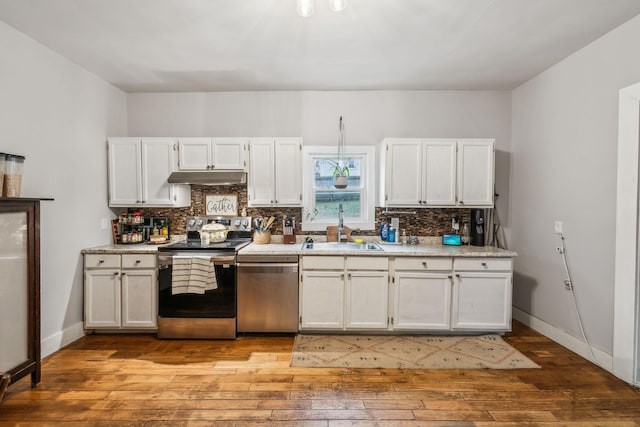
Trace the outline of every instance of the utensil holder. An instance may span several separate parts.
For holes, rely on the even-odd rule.
[[[271,239],[271,232],[268,230],[255,230],[253,236],[253,242],[257,244],[269,244]]]

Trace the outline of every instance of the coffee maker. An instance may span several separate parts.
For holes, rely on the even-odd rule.
[[[484,209],[471,209],[471,221],[470,240],[470,244],[474,246],[485,246],[485,234],[484,213]]]

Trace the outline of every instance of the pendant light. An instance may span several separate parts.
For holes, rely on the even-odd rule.
[[[345,9],[347,5],[347,0],[329,0],[329,6],[331,10],[335,12],[339,12]]]

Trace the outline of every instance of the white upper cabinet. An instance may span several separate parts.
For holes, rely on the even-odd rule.
[[[459,205],[475,207],[488,207],[493,206],[494,186],[494,145],[493,140],[462,140],[458,141],[457,170],[457,179],[458,187],[457,192]]]
[[[248,199],[248,206],[301,206],[302,202],[302,138],[257,138],[249,141]]]
[[[382,205],[390,207],[489,207],[493,205],[494,162],[493,139],[436,139],[388,138],[383,141],[382,160],[384,174],[381,187]]]
[[[213,169],[226,170],[245,170],[246,165],[245,154],[247,148],[248,140],[243,138],[181,138],[178,140],[179,148],[179,170],[209,170]]]
[[[175,155],[176,145],[175,140],[168,138],[108,138],[109,206],[114,207],[182,207],[190,205],[190,187],[186,185],[169,184],[167,180],[169,176],[176,168],[176,159]]]

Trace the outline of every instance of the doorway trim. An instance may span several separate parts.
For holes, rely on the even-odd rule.
[[[640,111],[640,83],[621,89],[619,93],[618,154],[617,177],[616,230],[615,278],[614,301],[613,374],[631,384],[637,385],[640,380],[638,372],[638,335],[640,331],[638,323],[638,305],[640,291],[638,278],[639,232],[638,226],[639,216],[639,197]]]

